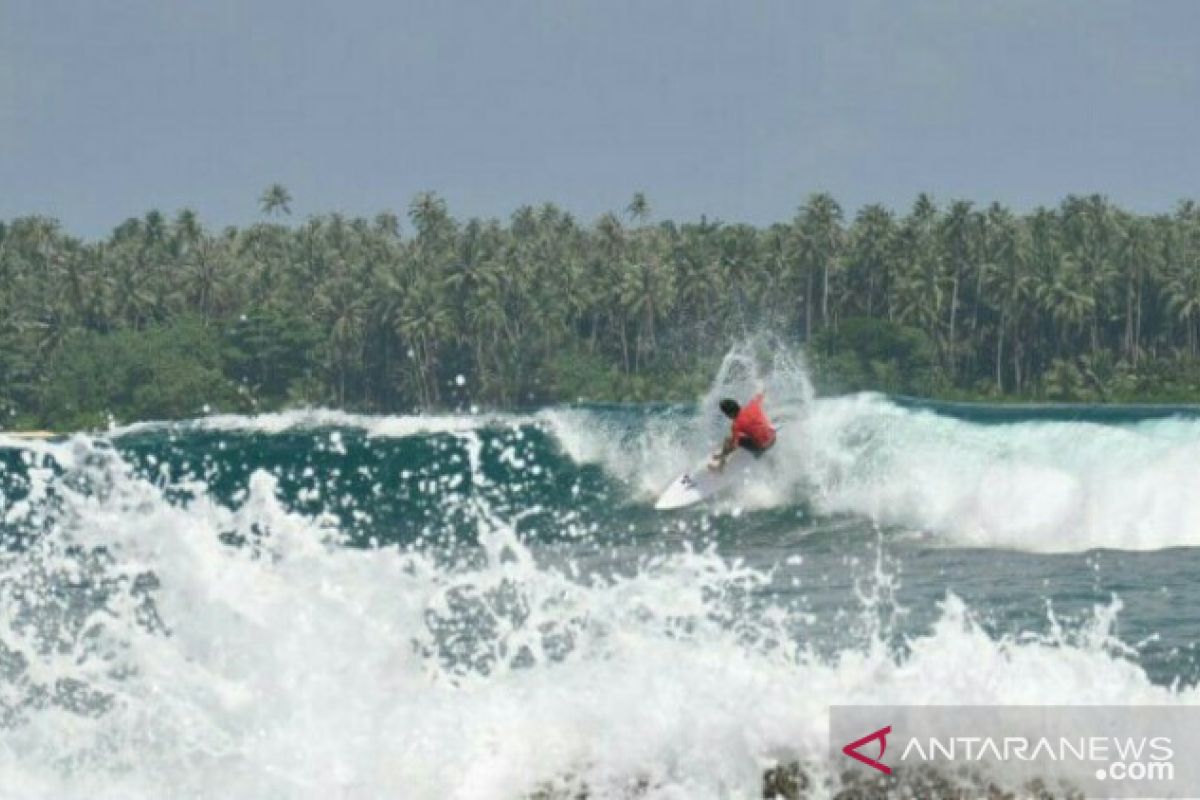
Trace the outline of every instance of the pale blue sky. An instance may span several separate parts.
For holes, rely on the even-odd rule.
[[[874,200],[905,209],[923,189],[939,198],[996,199],[1022,209],[1056,202],[1067,193],[1103,192],[1132,210],[1170,210],[1181,196],[1200,196],[1200,2],[863,0],[859,1],[563,0],[0,0],[0,219],[36,212],[60,217],[69,230],[92,238],[146,209],[194,207],[209,226],[258,220],[256,198],[275,180],[292,190],[296,217],[333,210],[356,214],[405,209],[414,193],[430,188],[443,194],[455,214],[506,217],[521,203],[557,202],[588,223],[605,210],[623,208],[634,191],[646,191],[657,218],[769,222],[788,219],[807,193],[827,189],[851,210]]]

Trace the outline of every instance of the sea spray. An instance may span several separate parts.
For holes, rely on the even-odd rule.
[[[219,498],[201,480],[149,466],[145,449],[169,450],[166,431],[150,432],[134,462],[107,442],[81,438],[43,448],[28,478],[26,518],[40,518],[38,539],[6,553],[1,580],[5,734],[0,740],[0,773],[16,797],[521,797],[557,780],[588,786],[594,797],[616,797],[639,785],[644,797],[755,797],[770,764],[799,762],[816,780],[823,776],[829,703],[1058,702],[1065,685],[1084,703],[1196,703],[1196,690],[1156,685],[1115,635],[1116,605],[1108,604],[1076,625],[1056,619],[1009,634],[994,632],[956,594],[944,594],[929,626],[896,640],[892,562],[882,554],[888,536],[870,533],[861,559],[820,559],[818,547],[796,564],[784,527],[770,550],[730,552],[720,539],[669,539],[660,547],[636,537],[606,553],[604,529],[567,538],[567,549],[541,546],[539,537],[561,507],[533,529],[518,523],[520,496],[536,497],[537,480],[511,493],[498,455],[518,441],[480,424],[444,434],[443,457],[462,456],[463,482],[425,478],[447,515],[468,522],[455,538],[426,537],[374,548],[357,546],[342,525],[346,470],[319,479],[324,510],[297,511],[278,474],[250,464],[243,488]],[[821,591],[817,569],[857,585],[866,602],[842,598],[874,621],[861,636],[825,635],[798,598]],[[294,448],[331,440],[319,429]],[[749,535],[759,516],[749,514],[736,520]],[[361,444],[343,434],[347,460]]]
[[[1036,552],[1079,552],[1097,548],[1144,550],[1200,545],[1200,505],[1192,501],[1200,487],[1200,419],[1174,419],[1106,424],[1061,421],[979,424],[900,406],[880,395],[864,394],[818,399],[799,407],[766,400],[767,413],[784,421],[777,442],[753,480],[716,499],[710,509],[810,508],[826,518],[846,513],[899,532],[922,535],[947,546],[1003,547]],[[609,413],[584,409],[550,409],[541,415],[567,455],[581,464],[596,464],[629,487],[641,501],[651,501],[678,473],[701,460],[721,434],[704,433],[702,420],[717,417],[711,409],[659,411],[617,431]]]

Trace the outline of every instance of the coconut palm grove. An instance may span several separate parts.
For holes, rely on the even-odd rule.
[[[732,341],[761,332],[805,346],[819,389],[828,393],[866,389],[951,399],[1082,401],[1188,401],[1200,395],[1200,206],[1185,200],[1171,214],[1130,214],[1102,196],[1069,196],[1056,207],[1018,213],[999,204],[941,203],[922,193],[906,212],[871,204],[851,213],[826,193],[808,196],[792,219],[761,227],[703,218],[684,222],[657,220],[645,195],[637,192],[627,206],[586,225],[553,204],[521,207],[506,221],[455,218],[439,195],[424,192],[412,201],[404,218],[388,211],[368,220],[333,213],[295,221],[287,188],[273,184],[260,197],[264,220],[243,228],[206,229],[191,209],[170,215],[154,210],[120,224],[104,241],[84,241],[44,216],[0,222],[0,412],[4,427],[78,428],[131,420],[318,404],[379,412],[532,405],[549,401],[693,400]]]

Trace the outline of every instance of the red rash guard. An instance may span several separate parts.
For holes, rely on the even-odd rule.
[[[741,408],[736,418],[733,422],[731,432],[735,442],[740,444],[743,439],[748,439],[756,446],[760,448],[766,448],[772,443],[775,437],[775,431],[762,409],[763,394],[759,393],[745,406]]]

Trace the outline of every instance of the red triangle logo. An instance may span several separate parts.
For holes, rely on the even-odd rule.
[[[860,748],[873,741],[879,740],[879,750],[878,759],[882,759],[886,750],[886,736],[891,733],[892,729],[889,725],[846,745],[842,750],[844,754],[887,775],[891,775],[892,771],[890,767],[878,760],[874,759],[859,752]]]

